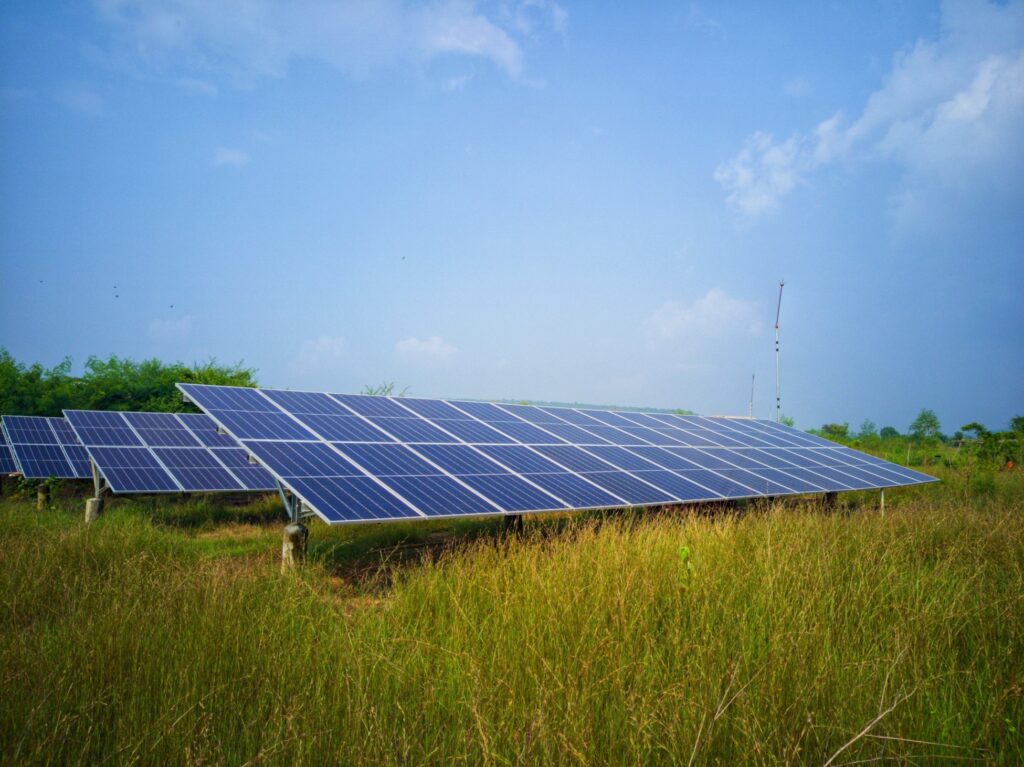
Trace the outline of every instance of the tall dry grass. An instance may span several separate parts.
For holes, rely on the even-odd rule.
[[[275,568],[280,525],[179,523],[197,512],[126,504],[89,528],[79,523],[77,511],[36,513],[25,503],[0,505],[3,557],[0,566],[0,753],[5,763],[158,764],[825,764],[889,760],[905,764],[1024,762],[1024,481],[1017,475],[998,475],[982,488],[950,476],[944,485],[891,495],[885,516],[868,504],[850,514],[830,514],[806,504],[732,515],[638,514],[531,523],[522,539],[503,539],[483,522],[450,539],[442,553],[403,560],[379,554],[396,529],[314,530],[316,557],[301,575],[282,579]]]

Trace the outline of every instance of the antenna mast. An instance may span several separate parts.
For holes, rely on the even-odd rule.
[[[777,423],[781,423],[781,394],[780,371],[780,349],[779,342],[780,322],[781,302],[784,285],[784,281],[780,281],[779,286],[779,293],[776,318],[774,327],[775,333],[776,382],[776,419]]]
[[[749,406],[748,413],[748,417],[753,418],[754,391],[754,387],[756,374],[752,374],[751,381],[751,389]]]

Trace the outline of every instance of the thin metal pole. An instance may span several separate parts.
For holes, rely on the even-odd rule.
[[[752,374],[750,399],[748,413],[749,418],[753,418],[754,394],[754,390],[755,380],[756,374]]]
[[[777,311],[774,329],[775,333],[776,383],[776,419],[777,423],[781,423],[781,390],[780,367],[780,345],[779,341],[780,329],[780,318],[782,294],[784,286],[784,281],[780,281],[779,288],[780,288],[777,306]]]

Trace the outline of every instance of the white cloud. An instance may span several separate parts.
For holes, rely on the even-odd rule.
[[[100,116],[104,109],[103,99],[90,88],[86,86],[68,86],[58,91],[55,95],[56,100],[71,111],[83,116],[92,118]]]
[[[714,174],[731,204],[750,216],[773,210],[784,196],[815,172],[841,161],[868,160],[893,162],[904,171],[903,188],[897,198],[913,196],[921,185],[978,183],[991,184],[993,178],[1015,174],[1024,164],[1024,4],[1021,0],[1000,6],[979,0],[964,0],[943,5],[942,32],[936,40],[919,40],[911,49],[898,53],[881,87],[868,98],[858,118],[848,122],[840,112],[818,124],[814,129],[779,140],[764,132],[754,133],[735,157],[719,165]]]
[[[350,75],[363,76],[373,70],[405,61],[428,61],[442,55],[463,55],[489,60],[514,79],[522,72],[522,50],[511,35],[467,0],[439,0],[422,6],[397,0],[239,0],[229,3],[200,0],[94,0],[103,17],[114,25],[128,51],[157,69],[184,63],[201,74],[221,72],[240,79],[284,75],[293,60],[318,60]],[[552,27],[564,26],[564,12],[551,2]]]
[[[810,91],[810,85],[808,81],[805,77],[795,77],[786,82],[783,87],[783,92],[788,96],[795,98],[800,98],[807,95]]]
[[[217,86],[210,82],[202,79],[190,77],[182,77],[177,79],[176,84],[184,90],[194,95],[199,95],[209,97],[216,97],[219,92]]]
[[[306,340],[301,344],[297,356],[291,361],[290,368],[293,374],[301,379],[322,374],[336,373],[347,366],[351,360],[350,350],[346,339],[342,337],[323,335],[315,339]]]
[[[193,327],[193,319],[190,314],[176,319],[167,319],[155,318],[150,321],[148,331],[150,338],[159,341],[170,341],[183,340],[191,334]]]
[[[459,351],[456,347],[439,336],[431,336],[424,339],[412,337],[397,342],[395,346],[395,353],[401,358],[412,361],[440,362],[449,359]]]
[[[220,167],[226,166],[239,168],[245,166],[250,162],[251,158],[247,152],[238,149],[221,147],[215,150],[213,160],[213,165]]]
[[[706,35],[712,35],[720,33],[722,30],[721,24],[707,14],[695,3],[690,3],[686,17],[684,21],[684,27],[688,30],[702,33]]]
[[[656,343],[682,341],[689,345],[732,337],[743,336],[754,337],[761,333],[763,327],[757,304],[729,296],[725,291],[715,288],[686,306],[674,300],[663,303],[645,322],[648,338]]]

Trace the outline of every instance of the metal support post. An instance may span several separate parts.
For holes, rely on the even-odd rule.
[[[885,489],[881,487],[880,492],[880,511],[883,515],[885,512]]]
[[[823,500],[823,505],[826,511],[834,511],[836,506],[838,493],[833,491],[825,493]]]
[[[50,491],[49,486],[44,483],[42,483],[37,486],[37,496],[36,507],[38,511],[44,511],[49,504],[50,496]]]
[[[518,536],[522,535],[524,528],[523,515],[519,514],[511,514],[503,517],[503,532],[507,535]]]
[[[104,507],[104,496],[109,490],[95,463],[90,460],[90,465],[94,487],[94,497],[87,499],[85,510],[85,520],[87,523],[95,521],[102,514]]]

